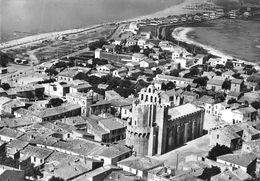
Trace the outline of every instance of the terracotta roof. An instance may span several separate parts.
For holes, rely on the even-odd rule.
[[[79,73],[79,71],[74,69],[66,69],[64,70],[57,75],[60,76],[61,76],[73,78]]]
[[[73,110],[82,108],[79,105],[75,104],[65,104],[67,105],[57,106],[59,107],[48,108],[38,111],[30,112],[35,116],[41,118],[52,116],[59,115],[59,114],[67,112]]]
[[[236,84],[240,84],[244,81],[243,80],[239,79],[233,79],[232,78],[231,83]]]
[[[0,135],[5,136],[12,138],[17,138],[24,134],[24,133],[21,132],[14,129],[6,128],[7,127],[3,128],[0,130]]]
[[[103,147],[103,149],[101,149],[94,153],[96,155],[103,156],[101,157],[114,158],[120,156],[124,154],[132,152],[131,151],[131,149],[123,145],[117,144],[115,145],[114,145],[107,147]]]
[[[168,114],[169,115],[171,120],[177,119],[177,118],[188,115],[194,113],[199,112],[197,111],[202,111],[203,109],[196,106],[190,103],[189,103],[187,104],[186,104],[172,108],[169,109]]]
[[[228,154],[220,156],[217,157],[217,159],[232,163],[245,167],[249,166],[256,158],[256,156],[252,153],[246,153],[244,154]]]
[[[14,148],[19,150],[22,149],[28,145],[28,142],[25,142],[18,139],[14,139],[10,141],[6,146],[10,148]]]
[[[138,170],[143,171],[150,170],[148,169],[155,168],[156,166],[160,166],[164,163],[157,160],[147,157],[133,157],[126,159],[122,161],[118,162],[118,165],[121,165]]]
[[[106,119],[103,119],[99,120],[99,124],[102,124],[104,127],[105,128],[111,131],[114,130],[126,128],[126,126],[119,121],[116,120],[119,118],[110,118]]]

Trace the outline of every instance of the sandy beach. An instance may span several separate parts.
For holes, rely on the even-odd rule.
[[[5,42],[0,44],[0,50],[3,49],[9,48],[14,46],[17,48],[26,44],[29,45],[29,44],[38,43],[44,40],[51,39],[64,35],[72,34],[90,30],[103,26],[106,24],[115,23],[123,23],[142,20],[145,19],[149,19],[162,17],[166,17],[170,15],[177,15],[191,13],[191,11],[185,8],[189,5],[196,4],[202,4],[208,2],[208,0],[185,0],[185,1],[177,5],[175,5],[161,11],[159,11],[155,13],[135,18],[132,18],[115,22],[108,22],[104,24],[100,24],[88,27],[79,28],[77,29],[73,29],[62,31],[45,33],[29,36],[22,38]]]
[[[100,25],[96,25],[88,27],[76,29],[66,30],[62,31],[45,33],[29,36],[22,38],[5,42],[0,44],[0,50],[8,48],[13,47],[19,48],[19,46],[27,45],[31,44],[38,43],[44,40],[51,39],[61,36],[70,34],[74,34],[79,33],[85,31],[94,30],[92,29],[98,28],[104,25],[105,24],[98,24]]]
[[[179,27],[175,29],[174,30],[172,33],[173,38],[175,38],[177,40],[185,42],[189,44],[192,44],[203,48],[208,51],[208,53],[212,54],[213,55],[217,56],[224,59],[234,59],[234,57],[231,55],[225,53],[216,49],[213,47],[197,42],[188,38],[187,34],[192,31],[193,31],[193,28],[189,27]],[[256,65],[256,63],[250,62],[235,58],[235,59],[241,62],[243,62],[249,64]]]
[[[133,20],[147,19],[151,18],[155,18],[166,17],[170,15],[177,15],[186,14],[195,13],[195,12],[188,9],[186,9],[186,7],[191,5],[198,4],[210,3],[209,0],[185,0],[184,2],[174,6],[172,6],[168,8],[161,11],[156,12],[153,14],[147,15],[132,19]]]

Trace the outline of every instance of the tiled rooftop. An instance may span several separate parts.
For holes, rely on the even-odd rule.
[[[184,116],[194,113],[195,113],[202,110],[202,108],[200,108],[192,104],[189,103],[184,105],[179,106],[169,109],[168,115],[169,114],[171,120],[173,120],[181,117]]]
[[[240,165],[246,167],[252,163],[256,158],[256,156],[254,154],[250,153],[247,153],[243,154],[228,154],[220,156],[219,156],[216,158],[227,162],[233,163],[237,165]]]
[[[159,166],[163,165],[163,162],[161,162],[157,160],[147,157],[133,157],[126,159],[122,161],[118,162],[118,165],[121,165],[135,169],[143,171],[153,168],[157,166]]]

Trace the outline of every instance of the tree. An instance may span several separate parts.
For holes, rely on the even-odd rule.
[[[162,74],[162,70],[158,68],[157,68],[155,72],[155,75],[160,74]]]
[[[237,103],[237,100],[233,98],[232,98],[228,100],[227,104],[232,104]]]
[[[231,81],[225,80],[227,81],[224,81],[222,85],[222,89],[230,90],[231,86]]]
[[[133,53],[137,53],[140,52],[141,49],[140,48],[138,45],[133,45],[129,47],[129,51]]]
[[[232,60],[227,60],[226,65],[225,63],[225,68],[229,69],[233,69],[234,65],[233,67],[233,63]]]
[[[150,52],[151,54],[151,49],[147,48],[146,47],[143,51],[143,54],[147,56],[149,56]]]
[[[201,86],[206,86],[207,84],[208,78],[206,77],[199,77],[195,79],[194,79],[193,83],[195,83]]]
[[[199,68],[195,67],[192,67],[190,70],[190,74],[189,72],[190,76],[194,76],[199,74],[200,72]]]
[[[222,102],[225,100],[226,96],[226,94],[221,92],[217,92],[216,94],[215,92],[214,99],[219,101]]]
[[[7,83],[3,83],[1,84],[1,88],[3,88],[5,90],[7,90],[11,88],[9,84]]]
[[[170,90],[175,88],[176,87],[174,83],[172,82],[168,82],[166,85],[166,90]]]
[[[170,74],[171,76],[175,76],[178,77],[179,75],[179,73],[180,71],[176,69],[175,69],[171,71]]]
[[[57,107],[61,105],[63,102],[63,100],[59,98],[53,98],[49,100],[49,104],[53,107]]]
[[[118,53],[122,53],[122,46],[120,45],[116,45],[115,48],[115,52]]]
[[[220,173],[221,173],[221,169],[220,168],[216,166],[212,166],[211,168],[205,168],[203,171],[202,175],[199,176],[199,178],[203,180],[207,180],[209,181],[211,177],[216,175]]]
[[[35,96],[38,100],[39,99],[43,98],[44,94],[44,89],[36,89],[35,92]]]
[[[8,67],[7,66],[9,62],[15,60],[9,56],[9,55],[4,53],[0,51],[0,66],[4,67]]]
[[[63,61],[59,61],[61,62],[58,62],[54,65],[56,69],[57,68],[63,68],[63,69],[67,68],[67,64]]]
[[[34,99],[35,97],[35,96],[32,91],[28,91],[24,92],[18,93],[19,97],[26,98],[30,100]]]
[[[94,58],[92,62],[93,62],[92,65],[94,66],[99,65],[103,65],[108,64],[108,61],[104,59]]]
[[[251,106],[255,108],[256,110],[260,109],[260,101],[255,101],[251,103]]]
[[[102,39],[99,40],[91,43],[90,42],[88,46],[91,51],[93,51],[98,48],[102,48],[104,44],[105,45],[108,45],[109,44],[106,40],[102,38]]]
[[[62,178],[53,176],[54,177],[52,177],[47,181],[66,181]]]
[[[232,153],[232,150],[228,147],[224,145],[220,145],[218,144],[212,148],[209,152],[207,158],[211,159],[212,160],[216,160],[216,157],[227,154]]]
[[[47,75],[51,76],[49,77],[57,75],[58,73],[55,69],[51,68],[50,69],[46,69],[45,72],[46,74],[47,72]]]
[[[243,79],[243,78],[240,73],[235,73],[233,76],[234,78],[239,79]]]

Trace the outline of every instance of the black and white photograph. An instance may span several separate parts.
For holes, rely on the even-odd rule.
[[[260,0],[0,0],[0,181],[260,181]]]

